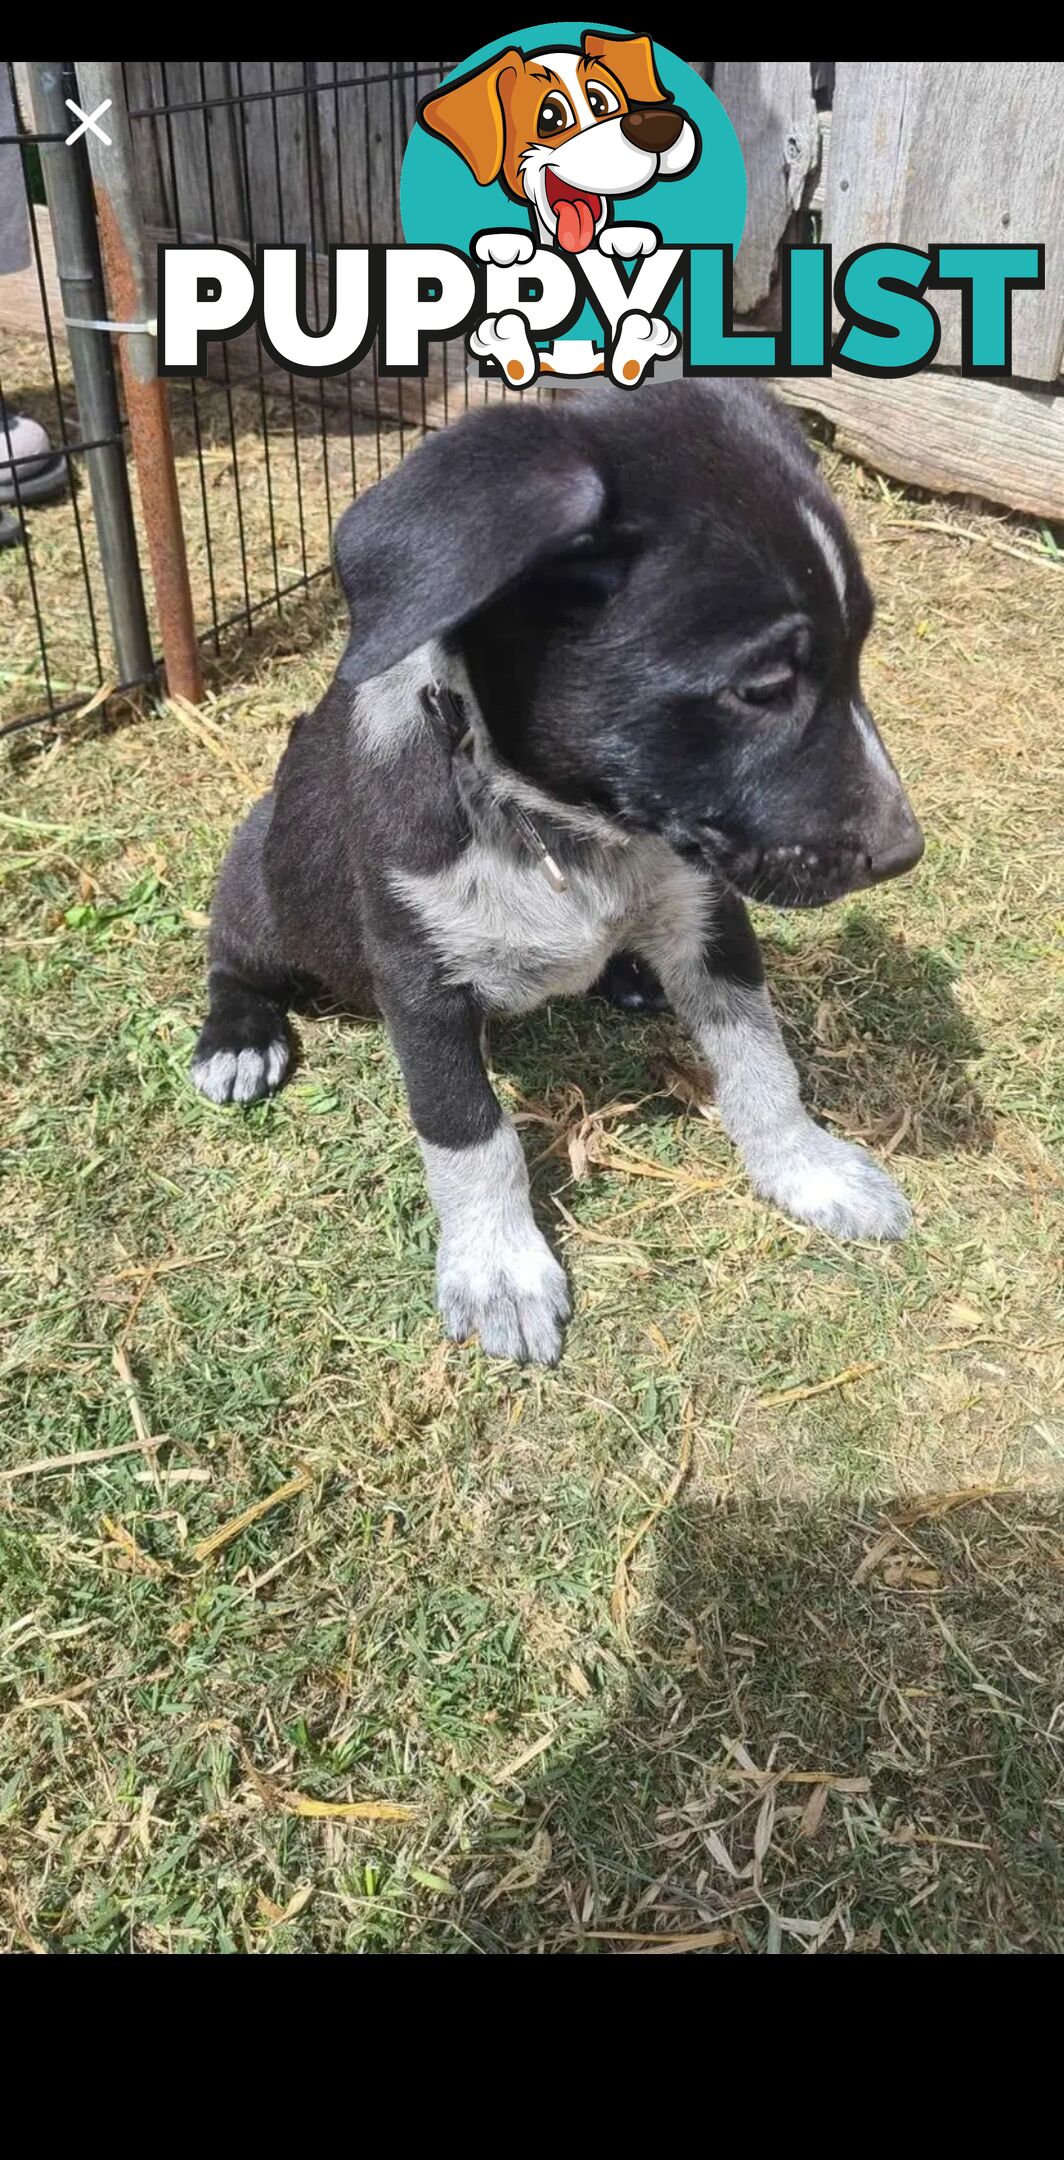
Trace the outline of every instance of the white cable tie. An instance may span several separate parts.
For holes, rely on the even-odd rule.
[[[98,330],[117,333],[144,334],[156,337],[158,333],[156,317],[140,322],[125,322],[97,319],[70,318],[64,317],[67,327],[73,327]]]

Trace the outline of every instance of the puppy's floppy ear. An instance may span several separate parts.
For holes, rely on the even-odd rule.
[[[479,184],[488,186],[501,172],[505,149],[505,132],[510,92],[526,64],[522,53],[511,47],[467,77],[424,99],[418,109],[420,124],[454,148],[470,168]]]
[[[594,528],[605,504],[605,487],[588,451],[567,425],[566,415],[539,405],[517,410],[497,404],[432,435],[397,468],[353,503],[335,529],[334,559],[351,613],[351,634],[339,671],[346,680],[360,682],[382,673],[430,639],[469,620],[496,594],[528,572],[537,560]]]
[[[631,104],[648,104],[669,101],[669,93],[662,87],[656,71],[652,41],[646,36],[613,37],[585,30],[581,42],[587,59],[600,59],[621,85]]]

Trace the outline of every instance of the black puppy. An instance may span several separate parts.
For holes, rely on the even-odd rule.
[[[716,1071],[719,1111],[757,1190],[800,1219],[844,1237],[900,1237],[909,1223],[903,1195],[865,1153],[827,1134],[808,1117],[763,984],[760,954],[739,892],[787,906],[818,905],[914,865],[923,838],[859,690],[858,664],[873,601],[841,514],[796,426],[755,386],[723,381],[661,383],[634,397],[605,387],[567,402],[487,408],[434,437],[344,514],[334,548],[353,626],[337,675],[314,714],[296,721],[275,784],[236,834],[214,899],[209,1008],[191,1074],[212,1101],[244,1103],[280,1087],[289,1057],[284,1011],[298,993],[316,990],[383,1013],[398,1054],[441,1228],[437,1299],[446,1330],[504,1356],[554,1362],[570,1305],[564,1276],[533,1219],[522,1147],[490,1088],[480,1049],[485,1012],[524,1012],[554,994],[585,992],[623,954],[652,969]]]

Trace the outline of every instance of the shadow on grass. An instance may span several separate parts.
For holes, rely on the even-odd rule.
[[[851,905],[832,937],[789,954],[768,943],[765,963],[799,1062],[809,1076],[811,1106],[844,1115],[859,1131],[864,1113],[888,1134],[908,1119],[900,1146],[903,1153],[930,1154],[959,1148],[982,1153],[993,1143],[993,1122],[967,1067],[982,1054],[982,1043],[956,995],[956,973],[946,956],[887,929],[867,906]]]
[[[993,1140],[993,1121],[967,1068],[983,1047],[956,997],[954,971],[943,956],[888,932],[869,910],[853,906],[830,938],[791,950],[766,941],[766,973],[812,1110],[842,1124],[874,1147],[904,1128],[896,1149],[903,1155],[986,1150]],[[681,1050],[683,1039],[672,1016],[631,1017],[593,1000],[560,1001],[526,1019],[492,1025],[492,1044],[497,1070],[512,1079],[524,1095],[540,1099],[575,1081],[583,1089],[590,1108],[629,1093],[642,1097],[655,1085],[654,1070],[664,1054]],[[646,1116],[676,1117],[676,1100],[665,1096],[646,1105]]]
[[[790,950],[767,943],[766,972],[800,1071],[808,1107],[876,1146],[900,1131],[899,1155],[923,1155],[960,1150],[982,1153],[993,1143],[993,1122],[967,1068],[983,1047],[955,994],[953,969],[943,956],[888,932],[866,908],[854,907],[826,941]],[[524,1101],[547,1105],[578,1084],[590,1110],[615,1100],[650,1097],[641,1113],[647,1120],[676,1118],[678,1101],[661,1086],[661,1066],[674,1056],[690,1059],[690,1048],[671,1013],[634,1017],[594,998],[555,1000],[528,1017],[491,1022],[492,1063],[497,1076],[513,1083]],[[293,1073],[313,1065],[313,1022],[324,1017],[356,1028],[373,1022],[324,999],[308,998],[293,1009],[310,1027],[293,1026]],[[557,1182],[568,1179],[568,1167],[557,1164]]]
[[[481,1948],[638,1949],[638,1937],[705,1936],[690,1948],[1007,1951],[1064,1950],[1064,1722],[1064,1579],[1059,1562],[1064,1510],[1059,1492],[956,1504],[956,1495],[901,1505],[862,1523],[855,1509],[680,1501],[659,1526],[656,1575],[635,1585],[630,1615],[632,1649],[624,1708],[603,1733],[539,1779],[526,1770],[525,1803],[515,1805],[510,1856],[526,1855],[506,1887],[505,1867],[485,1903],[468,1902],[462,1924]],[[612,1653],[592,1648],[576,1674],[592,1695],[608,1680]]]

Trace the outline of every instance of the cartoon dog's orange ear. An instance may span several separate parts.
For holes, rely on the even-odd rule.
[[[445,141],[464,159],[480,185],[488,185],[497,178],[502,167],[505,148],[505,102],[517,76],[526,67],[523,55],[512,47],[469,76],[426,98],[419,108],[418,117],[425,128]]]
[[[581,42],[586,58],[601,60],[621,85],[627,98],[635,105],[669,101],[669,93],[663,89],[657,76],[651,39],[643,35],[616,37],[585,31]]]

